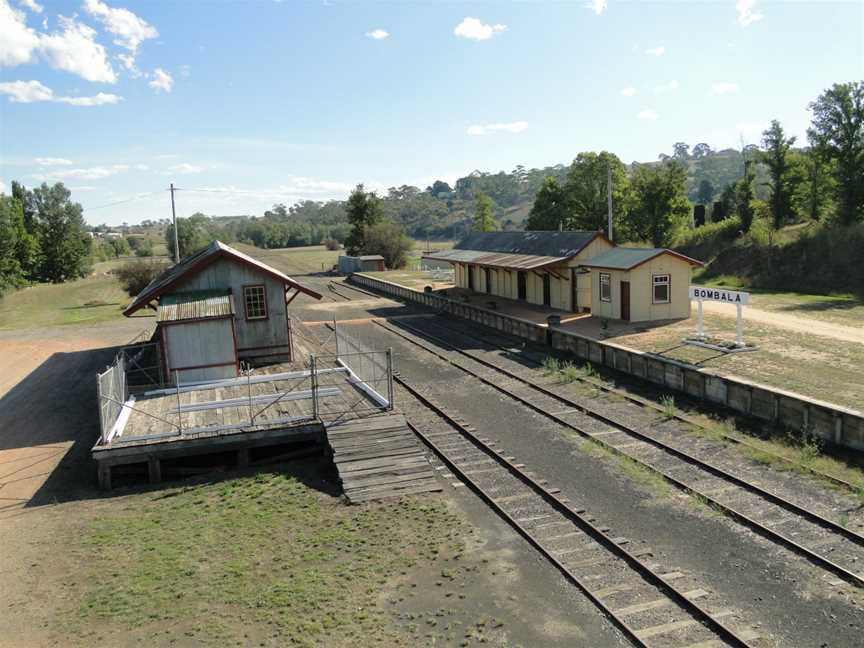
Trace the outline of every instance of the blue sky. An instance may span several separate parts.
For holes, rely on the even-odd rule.
[[[0,0],[0,191],[16,179],[28,185],[62,180],[84,206],[88,222],[116,224],[170,216],[167,183],[195,190],[177,194],[179,216],[201,211],[216,215],[259,213],[276,202],[344,197],[358,181],[378,190],[405,183],[425,187],[438,177],[450,181],[475,169],[494,171],[566,163],[583,150],[611,150],[627,162],[653,160],[677,141],[706,142],[715,148],[758,142],[760,132],[773,117],[803,141],[809,119],[807,104],[833,83],[861,79],[864,74],[864,2],[765,2],[761,0],[719,0],[711,2],[376,2],[228,1]]]

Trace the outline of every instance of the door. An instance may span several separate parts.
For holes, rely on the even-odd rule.
[[[630,320],[630,282],[620,281],[621,319],[626,321]]]
[[[543,305],[548,307],[551,306],[551,276],[547,273],[542,274],[543,282]]]
[[[488,295],[492,293],[491,270],[488,268],[484,268],[485,280],[485,291]]]
[[[469,290],[474,290],[474,271],[473,273],[474,268],[472,266],[468,265],[466,268],[468,275],[468,286]]]
[[[517,277],[517,289],[518,299],[523,301],[527,299],[527,273],[519,270]]]

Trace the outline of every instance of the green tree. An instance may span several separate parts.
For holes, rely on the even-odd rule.
[[[613,191],[613,224],[616,240],[624,240],[630,233],[625,217],[628,210],[630,186],[625,165],[613,154],[604,151],[598,154],[593,152],[584,152],[577,155],[567,175],[565,189],[570,210],[564,223],[564,229],[594,231],[607,229],[608,215],[607,188],[608,171],[611,167]]]
[[[826,159],[834,162],[840,222],[850,224],[864,219],[864,82],[859,81],[835,85],[821,94],[809,107],[813,114],[812,124],[807,132],[809,140],[814,149]]]
[[[0,296],[9,288],[19,285],[23,279],[24,275],[22,268],[19,262],[17,252],[19,244],[19,239],[23,232],[23,209],[19,201],[10,196],[0,194]]]
[[[90,239],[86,231],[80,203],[71,202],[71,194],[61,182],[50,187],[44,182],[40,187],[33,190],[32,195],[36,218],[36,225],[41,252],[38,274],[40,279],[57,283],[84,276],[89,269]]]
[[[698,204],[709,205],[713,198],[715,191],[714,187],[710,181],[706,179],[702,179],[699,184],[697,196]]]
[[[638,165],[634,172],[632,182],[632,207],[630,213],[630,219],[635,234],[641,239],[650,241],[654,247],[666,247],[671,246],[679,230],[687,223],[691,209],[687,194],[687,172],[685,167],[676,160],[658,165]]]
[[[496,230],[493,215],[493,206],[491,198],[481,191],[476,194],[475,204],[476,202],[473,228],[475,231],[486,232],[490,232]]]
[[[380,200],[374,192],[366,192],[362,183],[358,184],[350,195],[346,205],[346,213],[351,229],[345,243],[348,255],[359,255],[365,248],[366,229],[381,221],[382,217],[382,210]]]
[[[526,230],[558,230],[560,226],[564,224],[568,217],[568,208],[567,195],[564,187],[552,176],[547,176],[536,195],[535,200],[525,225]]]
[[[790,160],[790,152],[795,142],[795,137],[787,137],[778,120],[772,120],[770,127],[762,133],[762,147],[764,151],[760,156],[760,160],[768,167],[770,196],[768,201],[774,228],[778,229],[791,219],[792,213],[792,195],[795,189],[796,175]]]
[[[210,219],[202,213],[196,213],[189,217],[177,219],[178,242],[180,250],[180,260],[200,250],[216,239],[219,233],[211,231]],[[171,257],[175,257],[174,236],[174,228],[173,223],[168,225],[165,232],[165,240]]]
[[[414,243],[406,234],[403,227],[390,221],[380,221],[366,227],[365,232],[364,248],[362,250],[362,254],[378,254],[383,255],[386,267],[393,269],[404,267],[407,260],[407,254],[412,248]]]
[[[744,177],[737,183],[735,193],[735,200],[742,231],[746,233],[750,230],[755,214],[754,199],[755,201],[754,184],[755,174],[753,170],[754,161],[748,159],[745,163]]]
[[[793,155],[797,158],[796,165],[799,171],[800,181],[793,196],[793,203],[797,211],[808,218],[815,221],[821,220],[829,210],[833,197],[836,192],[832,163],[811,149]]]
[[[17,230],[19,234],[16,247],[16,258],[26,279],[37,279],[41,255],[35,209],[33,199],[33,193],[16,181],[12,181],[12,197],[18,204],[21,210],[16,212]]]

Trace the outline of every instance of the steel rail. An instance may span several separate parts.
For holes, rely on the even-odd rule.
[[[624,457],[657,474],[680,490],[698,498],[716,509],[720,510],[769,539],[801,555],[820,567],[833,573],[854,586],[864,589],[864,576],[857,574],[787,537],[774,531],[746,514],[739,511],[700,491],[665,471],[625,452],[591,434],[582,428],[538,406],[527,399],[463,366],[435,350],[429,348],[399,331],[376,320],[379,326],[436,356],[493,388],[507,395],[540,414],[574,431],[618,456]],[[642,440],[662,448],[663,443],[603,415],[595,414],[577,402],[533,384],[526,379],[493,364],[465,355],[479,364],[487,366],[548,396],[571,405],[587,414]],[[741,487],[758,495],[762,492],[766,492],[765,499],[771,500],[771,496],[785,502],[786,506],[773,502],[794,513],[799,509],[807,513],[798,513],[802,518],[811,515],[852,534],[863,541],[862,537],[818,515],[744,480],[736,479],[747,485]],[[443,340],[439,343],[459,352],[454,346]],[[421,331],[417,334],[435,339],[433,335]],[[693,464],[698,466],[701,460],[693,458]],[[402,326],[413,329],[410,325],[400,322]],[[705,470],[713,473],[706,465]]]
[[[755,445],[747,441],[725,433],[720,432],[721,438],[734,444],[743,446],[768,455],[772,458],[793,466],[798,469],[811,474],[821,479],[842,487],[853,493],[858,493],[862,488],[836,476],[816,469],[779,454],[770,451]],[[621,389],[610,386],[600,381],[577,375],[576,380],[606,392],[619,396],[637,405],[665,413],[664,408],[650,400]],[[429,321],[432,325],[445,331],[461,335],[478,341],[506,352],[513,352],[512,348],[493,342],[463,330],[448,327],[437,321]],[[707,427],[698,421],[686,415],[676,412],[671,418],[704,430],[708,431]],[[524,359],[538,367],[542,367],[542,362],[534,359],[528,355],[522,355]],[[502,332],[495,332],[497,336],[502,336]]]
[[[353,298],[342,293],[338,290],[336,288],[337,283],[331,280],[328,283],[328,287],[329,291],[347,301],[352,301]]]
[[[751,645],[709,612],[661,577],[621,545],[616,543],[580,513],[580,509],[571,506],[561,497],[538,482],[512,461],[484,442],[444,408],[407,381],[398,373],[394,373],[394,380],[420,402],[444,420],[462,436],[468,440],[541,497],[559,513],[586,531],[596,542],[627,563],[637,574],[659,590],[716,634],[733,645],[745,648]],[[503,518],[527,540],[569,580],[573,583],[609,618],[639,646],[648,646],[643,639],[587,586],[528,529],[512,516],[474,480],[432,439],[408,421],[409,428],[444,461],[446,465],[466,483]]]

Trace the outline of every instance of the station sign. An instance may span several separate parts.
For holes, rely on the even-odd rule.
[[[689,290],[690,300],[709,301],[714,301],[736,305],[748,305],[750,293],[745,292],[690,285]]]

